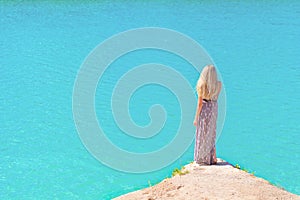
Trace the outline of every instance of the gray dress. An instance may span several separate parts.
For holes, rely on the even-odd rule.
[[[203,165],[207,165],[216,164],[217,160],[216,153],[216,149],[215,145],[216,141],[216,123],[218,112],[218,106],[217,101],[209,100],[207,101],[203,100],[203,103],[202,108],[199,115],[196,127],[195,141],[194,156],[194,161],[199,164]]]

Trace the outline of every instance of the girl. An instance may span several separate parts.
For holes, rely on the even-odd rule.
[[[196,88],[198,96],[198,100],[194,123],[196,127],[194,157],[195,162],[202,165],[209,165],[217,163],[216,150],[215,144],[216,140],[216,123],[218,112],[218,106],[217,102],[218,96],[221,90],[221,83],[218,79],[215,67],[212,65],[208,65],[204,67],[198,80]]]

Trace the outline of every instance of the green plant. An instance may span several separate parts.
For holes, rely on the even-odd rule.
[[[152,186],[150,180],[148,180],[148,184],[150,188]]]
[[[238,169],[242,169],[241,168],[237,163],[234,167]]]
[[[184,167],[181,167],[181,169],[175,168],[172,173],[172,177],[178,175],[184,175],[190,172],[187,170],[186,171]]]
[[[248,172],[246,173],[251,173],[253,176],[255,172],[253,172],[255,171],[251,172],[245,168],[240,168],[242,167],[238,164],[237,163],[234,167],[243,171]]]
[[[249,171],[247,169],[243,168],[242,170],[248,173]]]

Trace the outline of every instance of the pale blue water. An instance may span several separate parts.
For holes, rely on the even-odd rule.
[[[169,28],[186,34],[198,41],[209,53],[214,60],[222,74],[227,96],[227,113],[223,132],[217,144],[218,156],[234,164],[238,163],[256,174],[293,193],[300,194],[300,176],[299,172],[300,158],[299,92],[300,64],[300,4],[296,1],[258,3],[254,1],[218,3],[198,3],[189,1],[178,3],[169,2],[161,3],[132,2],[120,3],[74,3],[68,1],[64,3],[0,3],[0,14],[0,122],[1,126],[0,153],[0,199],[109,199],[124,193],[148,186],[148,180],[153,184],[170,175],[173,169],[187,163],[193,159],[193,146],[175,163],[159,171],[146,174],[127,174],[113,170],[101,164],[90,155],[80,141],[74,125],[72,113],[72,91],[77,72],[84,59],[95,46],[112,35],[129,29],[150,26]],[[168,122],[159,140],[147,141],[142,145],[134,145],[136,141],[127,139],[114,125],[110,111],[105,105],[109,100],[114,81],[122,74],[122,70],[116,70],[117,63],[102,77],[107,89],[103,93],[97,89],[96,107],[98,116],[106,113],[106,117],[98,120],[105,123],[105,130],[113,134],[108,136],[113,142],[126,149],[141,152],[157,149],[169,141],[178,127],[179,117],[178,103],[172,94],[165,89],[157,86],[145,87],[144,91],[137,91],[131,103],[133,119],[142,126],[148,123],[147,110],[154,103],[164,104],[169,113]],[[132,66],[154,61],[176,66],[184,66],[181,71],[194,85],[198,76],[186,63],[175,56],[156,51],[148,51],[130,55],[122,62]],[[146,94],[150,94],[154,89],[159,95],[147,100]]]

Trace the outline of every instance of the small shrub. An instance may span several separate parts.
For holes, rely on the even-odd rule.
[[[172,173],[172,177],[178,175],[184,175],[190,172],[184,169],[186,168],[182,167],[181,169],[175,168]]]
[[[242,170],[248,173],[248,170],[244,168]]]
[[[238,169],[242,169],[241,168],[237,163],[234,167]]]
[[[148,182],[149,187],[152,187],[152,185],[149,179]]]
[[[245,168],[241,168],[241,166],[237,164],[234,166],[234,167],[243,171],[248,172],[246,173],[251,173],[253,176],[255,172],[251,172]]]

